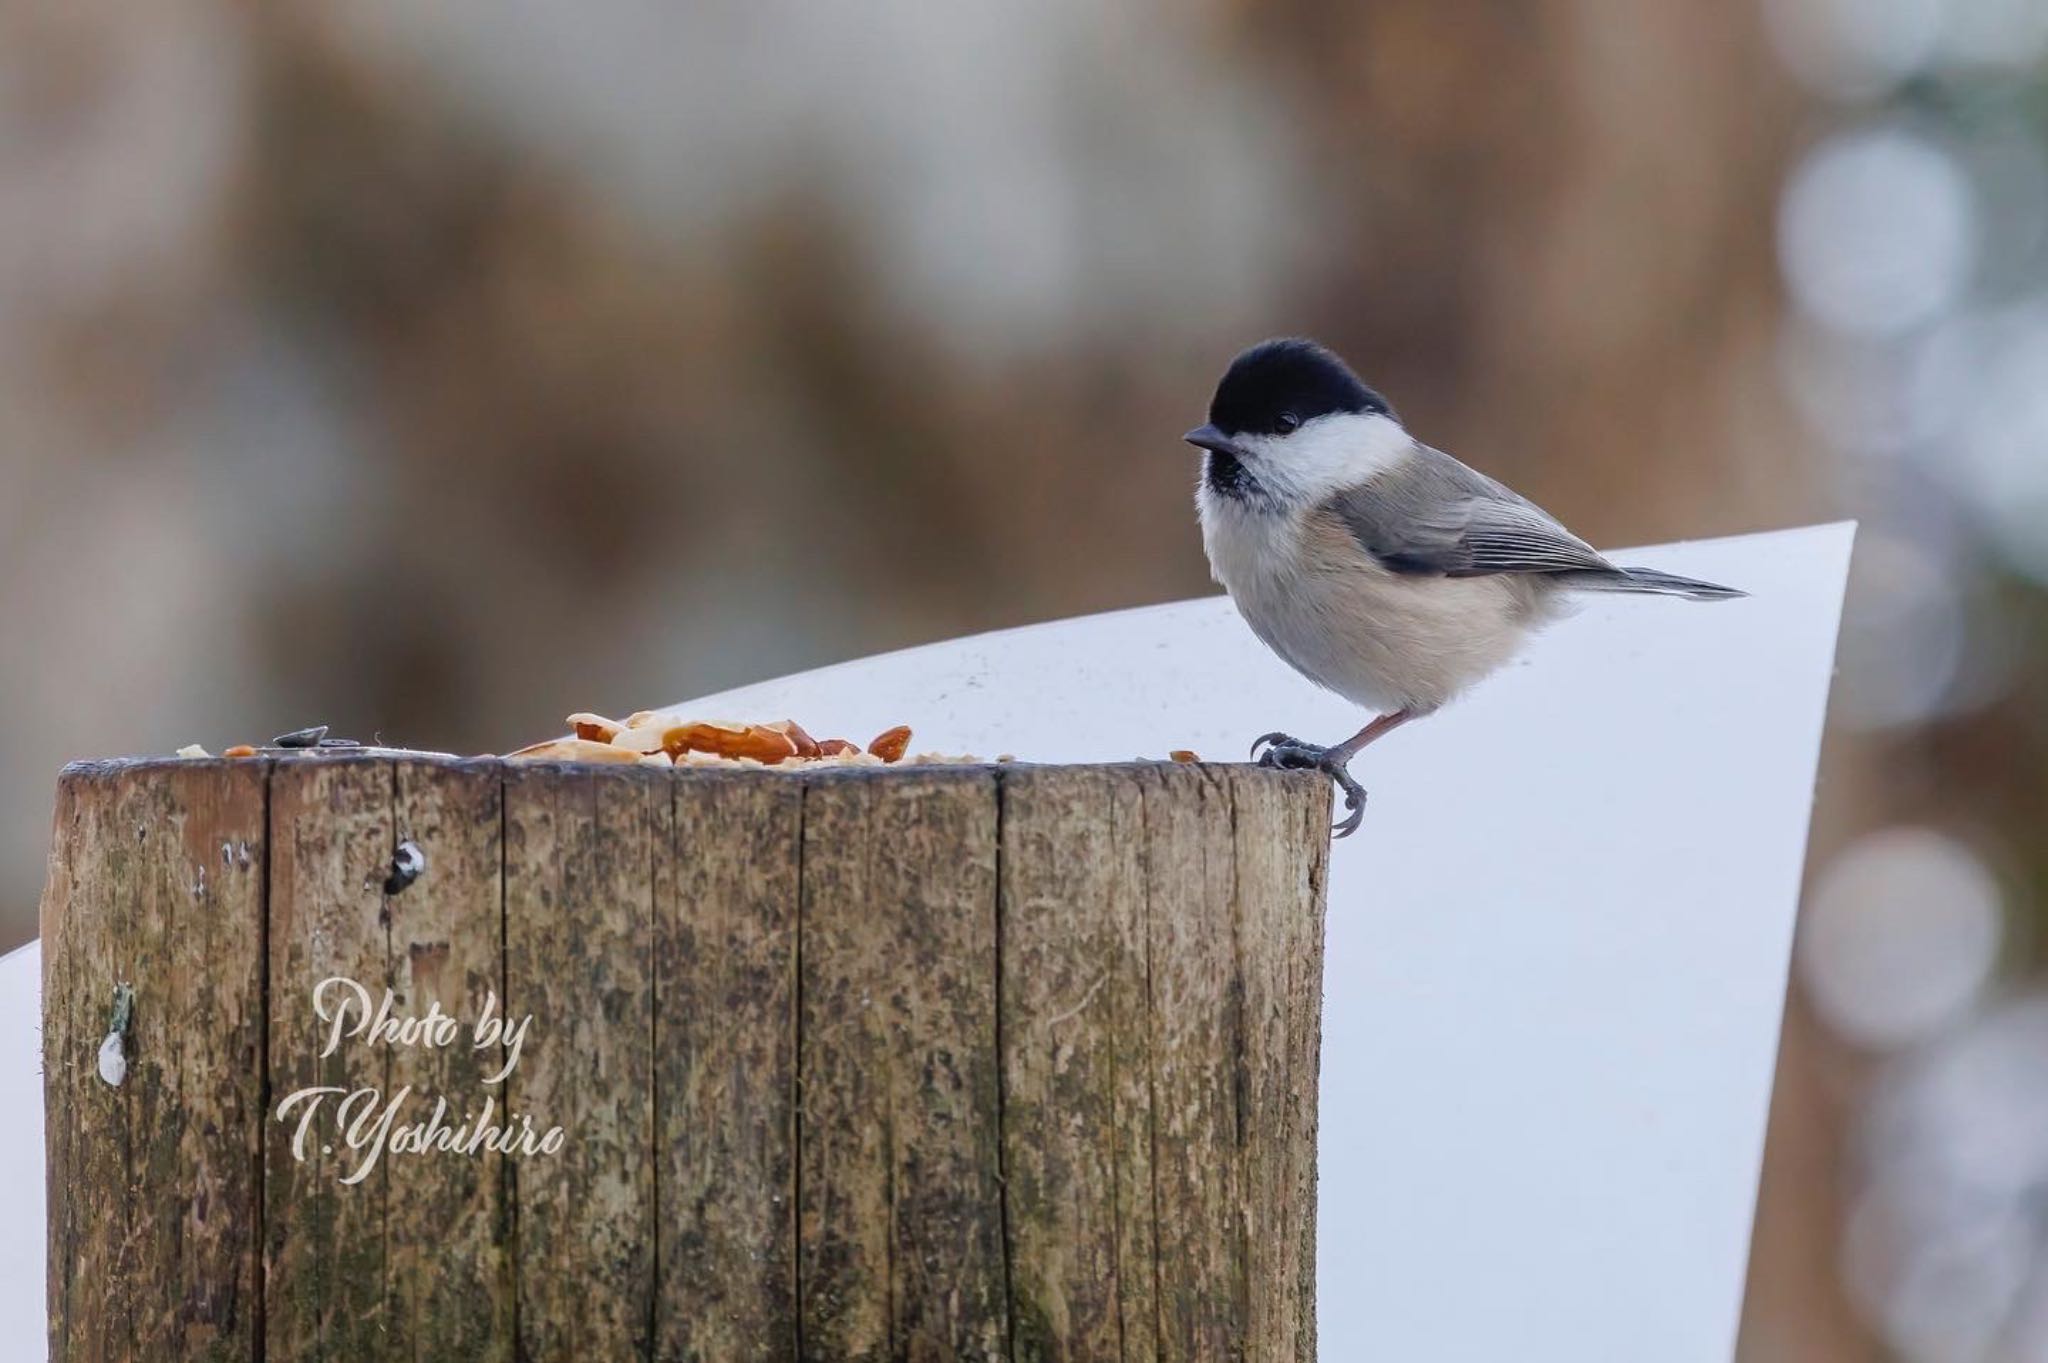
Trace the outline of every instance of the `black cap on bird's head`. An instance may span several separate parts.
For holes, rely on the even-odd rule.
[[[1218,459],[1228,462],[1219,472],[1226,475],[1251,456],[1248,444],[1267,445],[1320,418],[1336,415],[1395,416],[1385,398],[1362,382],[1343,360],[1321,345],[1300,337],[1264,341],[1240,353],[1232,362],[1212,396],[1208,422],[1183,436],[1187,442],[1212,452],[1211,482],[1216,481]]]
[[[1362,382],[1342,360],[1329,350],[1308,339],[1286,338],[1265,341],[1238,354],[1219,383],[1210,404],[1208,424],[1188,434],[1188,441],[1204,448],[1236,447],[1235,436],[1283,436],[1319,417],[1338,413],[1394,415],[1385,398]]]

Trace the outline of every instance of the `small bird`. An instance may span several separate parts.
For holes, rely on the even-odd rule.
[[[1347,837],[1362,822],[1365,793],[1347,769],[1357,752],[1402,724],[1429,714],[1505,663],[1535,629],[1559,616],[1572,592],[1645,593],[1711,601],[1745,596],[1736,589],[1649,569],[1616,566],[1538,507],[1500,483],[1410,436],[1388,403],[1332,352],[1307,339],[1266,340],[1238,355],[1217,386],[1206,422],[1183,437],[1206,453],[1197,496],[1204,546],[1214,575],[1258,638],[1307,678],[1378,715],[1352,736],[1326,748],[1278,732],[1261,736],[1251,750],[1262,766],[1325,771],[1343,793],[1347,813],[1334,832]]]

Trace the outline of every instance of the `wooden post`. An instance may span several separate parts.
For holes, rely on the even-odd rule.
[[[776,772],[535,765],[358,756],[79,765],[63,774],[43,917],[52,1359],[915,1360],[1312,1359],[1315,1114],[1328,793],[1319,777],[1233,766],[915,767]],[[97,1060],[122,984],[134,994],[117,1087]],[[406,842],[426,857],[410,884],[391,867]]]

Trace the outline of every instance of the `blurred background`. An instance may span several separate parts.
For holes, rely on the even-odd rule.
[[[849,656],[978,630],[1210,591],[1189,505],[1195,458],[1178,443],[1228,356],[1263,334],[1309,331],[1345,351],[1431,441],[1474,456],[1603,545],[1862,519],[1742,1341],[1744,1360],[2048,1360],[2048,100],[2048,0],[1782,0],[1619,6],[1572,0],[937,5],[353,0],[346,5],[18,0],[0,9],[0,695],[0,946],[32,936],[54,773],[66,758],[253,741],[318,720],[361,739],[494,752],[555,732],[571,708],[617,713]]]

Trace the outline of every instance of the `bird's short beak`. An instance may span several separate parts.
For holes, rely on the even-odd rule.
[[[1186,433],[1183,438],[1188,443],[1197,447],[1239,458],[1243,457],[1245,452],[1241,446],[1211,424],[1204,424]]]

